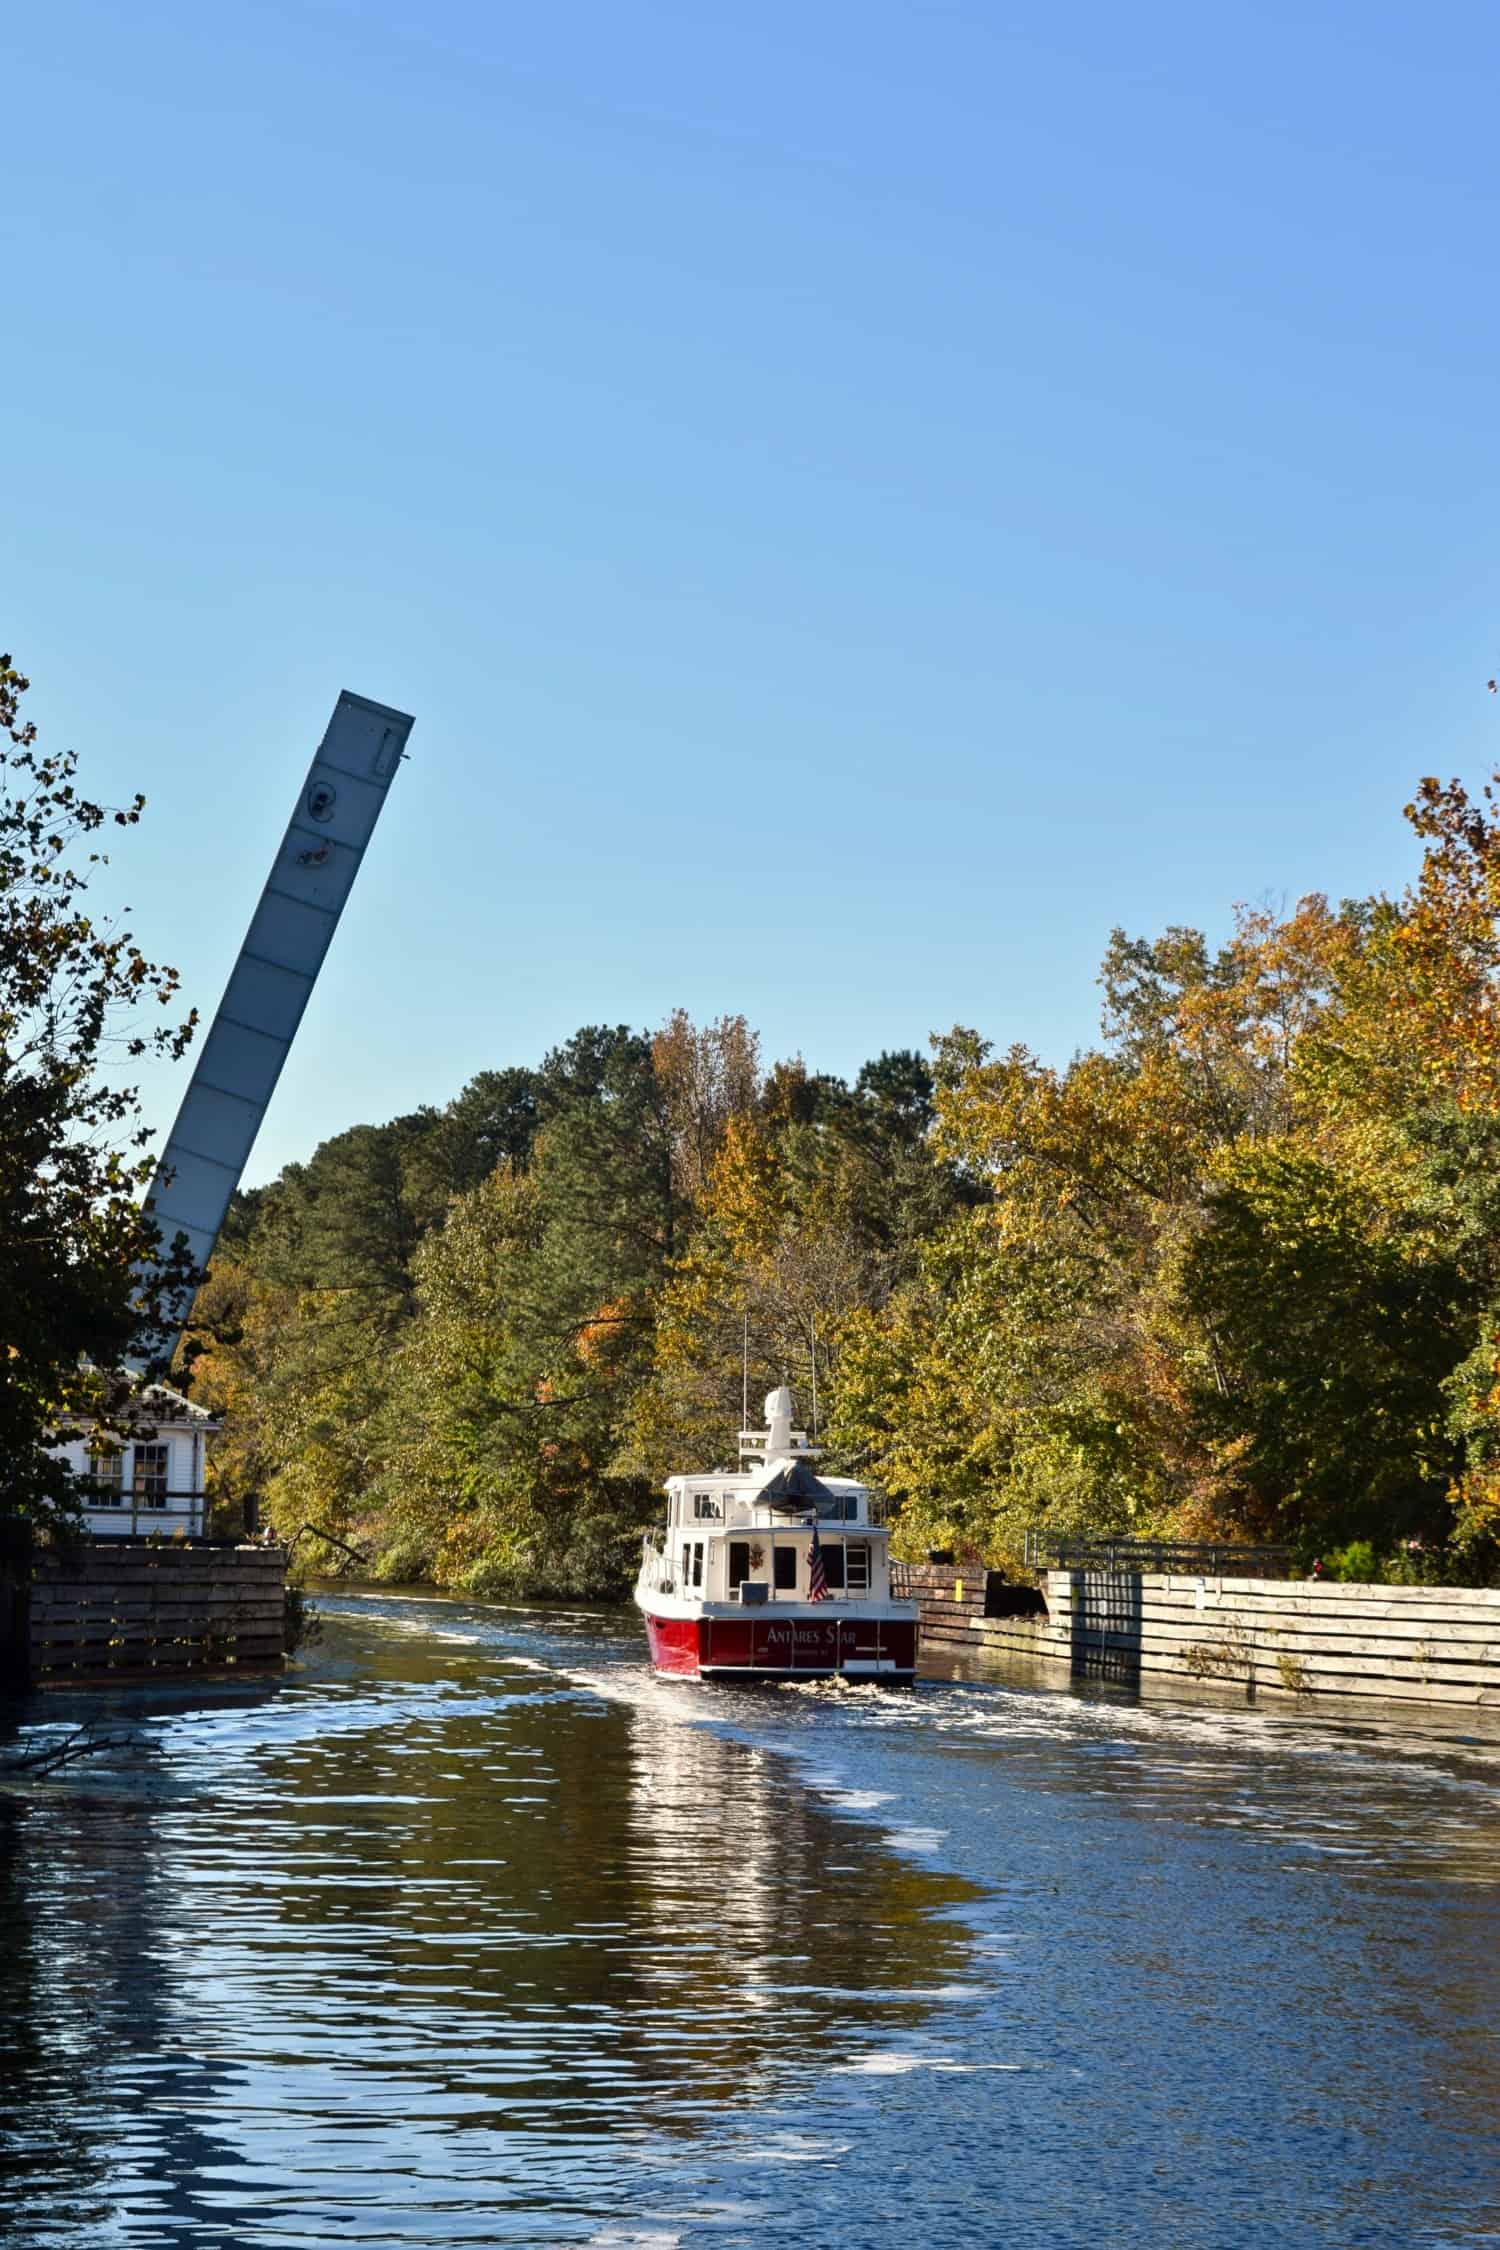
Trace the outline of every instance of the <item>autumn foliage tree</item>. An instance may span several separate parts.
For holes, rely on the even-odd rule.
[[[1181,928],[1152,941],[1115,933],[1103,964],[1103,1042],[1059,1070],[1018,1049],[996,1058],[974,1033],[954,1032],[938,1049],[938,1146],[987,1186],[986,1199],[926,1241],[919,1281],[849,1334],[838,1434],[899,1499],[909,1544],[931,1539],[1018,1562],[1026,1529],[1289,1539],[1308,1557],[1355,1542],[1394,1569],[1487,1577],[1500,1568],[1500,828],[1494,794],[1427,780],[1407,813],[1424,849],[1419,875],[1404,897],[1240,912],[1223,947]]]
[[[312,1516],[356,1535],[377,1568],[490,1592],[619,1590],[665,1473],[732,1457],[747,1371],[752,1398],[787,1376],[810,1420],[814,1380],[830,1463],[884,1486],[907,1554],[934,1545],[1019,1568],[1028,1531],[1283,1540],[1334,1565],[1346,1547],[1392,1573],[1500,1578],[1500,809],[1493,794],[1427,780],[1407,809],[1422,863],[1403,896],[1239,909],[1219,942],[1192,928],[1111,937],[1102,966],[1100,1039],[1064,1065],[957,1027],[932,1052],[882,1054],[848,1083],[787,1059],[763,1070],[755,1033],[733,1013],[700,1028],[679,1009],[653,1034],[587,1026],[536,1067],[486,1071],[446,1108],[347,1132],[250,1200],[205,1292],[204,1394],[230,1413],[221,1472],[260,1494],[284,1529]]]
[[[137,825],[144,799],[111,810],[80,793],[73,754],[43,752],[20,707],[29,682],[0,657],[0,1544],[13,1559],[39,1529],[68,1521],[78,1497],[52,1448],[65,1415],[106,1416],[121,1402],[109,1378],[129,1354],[150,1359],[167,1335],[164,1306],[183,1261],[157,1266],[158,1286],[143,1290],[136,1270],[158,1247],[157,1231],[139,1204],[152,1170],[129,1065],[183,1052],[192,1023],[143,1024],[143,1013],[169,1009],[178,989],[175,972],[146,960],[126,928],[97,919],[87,895],[105,862],[103,834]]]

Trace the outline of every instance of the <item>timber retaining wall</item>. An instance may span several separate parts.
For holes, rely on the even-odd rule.
[[[1041,1580],[1045,1614],[1001,1615],[1026,1594],[991,1573],[935,1566],[895,1566],[905,1588],[920,1601],[923,1645],[932,1651],[979,1651],[1062,1666],[1073,1676],[1131,1681],[1148,1674],[1241,1685],[1250,1694],[1374,1697],[1435,1704],[1500,1707],[1500,1589],[1402,1587],[1115,1571],[1050,1571]]]
[[[115,1540],[92,1545],[67,1558],[46,1552],[36,1558],[30,1582],[12,1590],[9,1668],[13,1683],[32,1687],[280,1664],[286,1643],[285,1552],[279,1548]]]

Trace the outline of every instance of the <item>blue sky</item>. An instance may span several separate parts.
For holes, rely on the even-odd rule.
[[[32,713],[101,791],[146,790],[151,812],[111,870],[138,934],[213,1008],[311,751],[341,686],[414,711],[413,744],[251,1165],[261,1178],[346,1124],[447,1098],[478,1068],[535,1058],[581,1023],[745,1011],[775,1053],[837,1071],[961,1021],[1061,1060],[1097,1028],[1096,965],[1111,926],[1226,925],[1231,901],[1399,886],[1414,862],[1399,810],[1422,771],[1485,776],[1500,740],[1484,681],[1497,667],[1497,13],[1483,6],[784,5],[223,5],[51,3],[7,26],[0,640],[33,675]],[[166,1125],[182,1083],[163,1071],[147,1093]]]

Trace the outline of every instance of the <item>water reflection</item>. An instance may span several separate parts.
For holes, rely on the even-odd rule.
[[[77,1777],[10,1806],[4,1884],[10,1931],[0,1982],[7,2037],[6,2170],[0,2197],[7,2242],[272,2243],[573,2240],[633,2204],[663,2145],[711,2131],[729,2109],[817,2070],[833,2025],[922,2009],[909,1990],[943,1981],[963,1952],[964,1934],[942,1916],[971,1886],[912,1867],[868,1837],[849,1835],[761,1751],[582,1690],[529,1661],[466,1641],[374,1632],[355,1648],[336,1642],[330,1674],[253,1711],[211,1711],[158,1723],[155,1773]],[[845,1876],[859,1913],[842,1910],[830,1866]]]
[[[540,2244],[774,2250],[811,2239],[868,2250],[1110,2242],[1201,2250],[1469,2244],[1500,2237],[1500,1807],[1494,1737],[1301,1712],[1273,1716],[1209,1697],[1176,1704],[973,1676],[926,1682],[912,1695],[840,1688],[713,1693],[651,1679],[628,1623],[430,1603],[344,1601],[311,1668],[273,1698],[137,1703],[141,1755],[0,1796],[1,2239],[8,2246]]]
[[[175,2007],[170,1920],[174,1907],[150,1782],[128,1777],[124,1783],[76,1793],[52,1785],[29,1803],[0,1802],[0,1924],[6,1932],[0,1978],[0,2078],[7,2184],[21,2205],[10,2239],[100,2241],[137,2218],[162,2239],[197,2227],[203,2211],[201,2181],[228,2149],[213,2123],[226,2093],[225,2073],[185,2035]]]
[[[947,1988],[968,1969],[969,1932],[942,1912],[976,1896],[973,1887],[873,1848],[871,1837],[835,1825],[820,1801],[767,1749],[635,1710],[631,1714],[630,1852],[639,1897],[655,1931],[641,1974],[652,1996],[652,2032],[677,2094],[662,2124],[683,2131],[698,2117],[720,2118],[731,2105],[786,2092],[788,2071],[815,2072],[866,2026],[888,2027],[924,2016],[932,1987]],[[691,2054],[678,2053],[684,2023],[695,2029]]]

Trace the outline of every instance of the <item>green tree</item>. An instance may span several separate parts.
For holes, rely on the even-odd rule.
[[[227,1239],[196,1302],[187,1348],[197,1395],[227,1418],[215,1468],[216,1494],[233,1504],[236,1521],[263,1497],[276,1527],[291,1536],[308,1521],[342,1534],[350,1529],[382,1464],[378,1428],[392,1356],[416,1309],[415,1261],[420,1244],[448,1204],[441,1171],[430,1155],[444,1120],[427,1109],[380,1126],[356,1126],[322,1144],[306,1165],[293,1165],[255,1197],[253,1222],[247,1225],[248,1206],[237,1204]]]
[[[598,1590],[619,1580],[625,1541],[638,1529],[644,1486],[616,1457],[631,1390],[649,1366],[655,1295],[688,1210],[674,1183],[673,1125],[648,1038],[622,1027],[586,1027],[533,1071],[483,1072],[448,1106],[338,1135],[244,1206],[199,1302],[198,1394],[227,1414],[217,1480],[239,1513],[256,1496],[284,1532],[310,1521],[365,1544],[380,1569],[494,1590]]]
[[[1215,1168],[1208,1219],[1184,1262],[1183,1295],[1202,1323],[1208,1346],[1191,1402],[1199,1428],[1233,1452],[1234,1473],[1261,1528],[1311,1547],[1364,1538],[1386,1548],[1413,1536],[1440,1544],[1448,1529],[1447,1492],[1461,1460],[1451,1431],[1446,1387],[1472,1338],[1475,1306],[1450,1249],[1434,1244],[1420,1214],[1391,1216],[1364,1185],[1291,1142],[1237,1150]]]
[[[372,1495],[383,1514],[384,1569],[423,1572],[479,1592],[609,1592],[622,1586],[651,1496],[634,1465],[617,1457],[631,1397],[648,1369],[656,1295],[685,1210],[674,1184],[674,1130],[649,1041],[623,1028],[592,1027],[547,1058],[538,1077],[540,1126],[526,1170],[509,1163],[453,1203],[417,1260],[419,1317],[398,1354],[384,1423],[387,1469]]]
[[[97,920],[86,895],[107,858],[97,844],[102,830],[136,825],[145,800],[111,810],[80,794],[73,754],[42,752],[20,706],[29,682],[0,657],[0,1550],[14,1559],[39,1528],[70,1521],[79,1495],[50,1449],[67,1414],[109,1418],[126,1404],[110,1373],[133,1353],[151,1360],[166,1339],[169,1294],[191,1270],[180,1246],[159,1261],[159,1234],[138,1200],[152,1173],[135,1087],[119,1075],[147,1057],[181,1055],[193,1021],[141,1029],[141,1009],[171,1007],[177,974],[144,958],[127,928]],[[137,1277],[143,1262],[151,1262],[152,1282]]]

